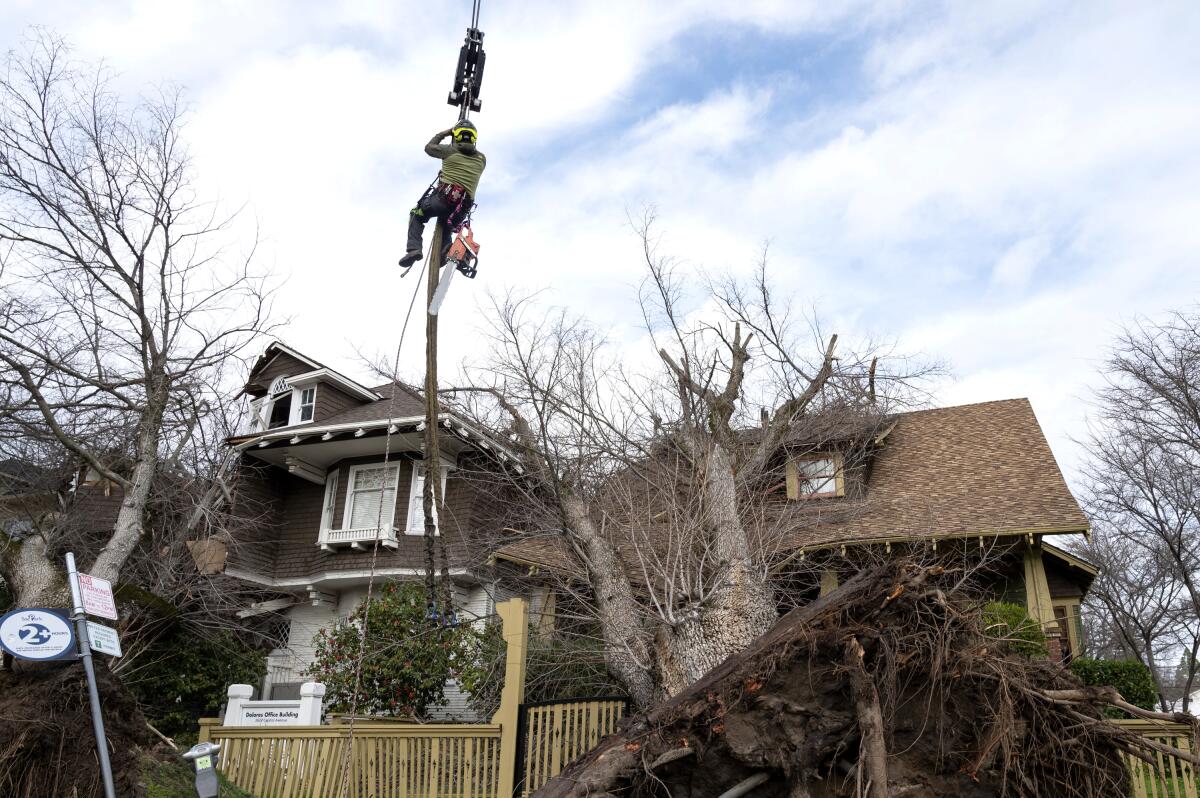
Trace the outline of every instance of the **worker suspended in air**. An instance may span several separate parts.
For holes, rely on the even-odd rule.
[[[425,152],[432,157],[441,159],[442,166],[437,179],[427,190],[410,213],[406,253],[398,263],[403,267],[409,267],[421,259],[424,226],[429,219],[436,218],[442,230],[442,260],[443,264],[457,232],[468,220],[481,176],[486,166],[486,157],[477,148],[477,128],[468,120],[460,120],[454,127],[435,134],[425,147]],[[449,144],[441,143],[448,137],[452,140]]]

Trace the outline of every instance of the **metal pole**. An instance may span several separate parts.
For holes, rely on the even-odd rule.
[[[73,601],[72,619],[75,623],[80,656],[87,678],[93,726],[101,772],[106,798],[116,798],[113,778],[94,667],[87,628],[87,623],[78,582],[78,574],[73,553],[66,553],[67,572]]]

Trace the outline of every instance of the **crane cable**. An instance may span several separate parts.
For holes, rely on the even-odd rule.
[[[382,533],[382,519],[391,449],[395,401],[398,386],[396,382],[403,343],[421,282],[418,277],[404,321],[392,368],[392,390],[389,399],[383,464],[377,520],[355,666],[350,715],[342,768],[341,798],[348,798],[355,726],[362,683],[362,666],[365,658],[371,605]],[[426,433],[425,470],[423,489],[426,547],[427,601],[436,603],[432,538],[433,512],[441,495],[437,446],[438,405],[436,393],[436,347],[437,317],[427,315]],[[435,231],[421,271],[422,276],[430,268],[436,251],[440,261],[441,229],[439,224]],[[466,120],[474,97],[476,76],[466,86],[467,92],[459,120]],[[473,0],[471,24],[468,35],[478,34],[478,24],[482,0]],[[443,576],[448,577],[444,542],[442,548]],[[449,587],[446,583],[446,607],[450,606]],[[393,514],[395,503],[397,485],[393,490]],[[431,282],[436,278],[430,273]]]

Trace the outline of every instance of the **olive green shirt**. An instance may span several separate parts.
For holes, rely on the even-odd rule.
[[[469,154],[460,152],[453,144],[445,145],[441,144],[442,134],[433,137],[425,147],[425,151],[429,156],[442,159],[442,167],[438,177],[442,182],[462,186],[474,199],[480,178],[486,166],[486,157],[479,151]]]

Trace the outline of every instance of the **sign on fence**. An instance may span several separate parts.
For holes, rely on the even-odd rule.
[[[321,723],[323,697],[326,688],[322,683],[306,682],[300,688],[300,700],[252,701],[253,688],[249,685],[236,684],[230,685],[227,692],[228,698],[224,719],[224,726],[302,726],[317,725]]]

